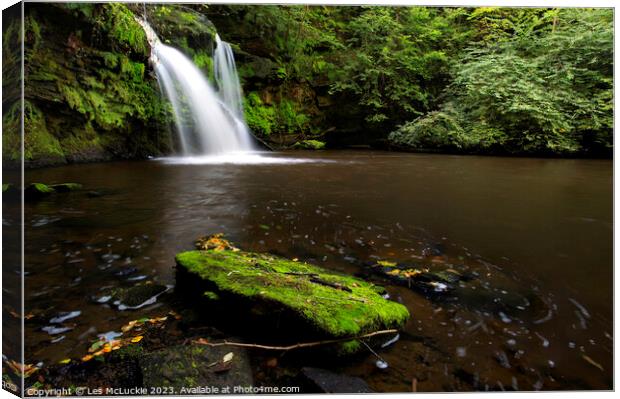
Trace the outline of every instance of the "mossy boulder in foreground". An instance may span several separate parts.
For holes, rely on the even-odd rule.
[[[179,253],[176,258],[180,273],[185,273],[190,281],[199,279],[204,285],[194,284],[193,289],[211,299],[214,293],[223,301],[239,300],[252,307],[262,305],[272,313],[282,310],[295,317],[279,319],[281,323],[293,323],[300,322],[305,325],[305,333],[314,332],[317,337],[334,338],[354,337],[379,330],[402,327],[409,317],[409,311],[402,305],[385,299],[379,294],[376,286],[360,279],[331,272],[313,265],[265,254],[246,252],[236,249],[222,250],[212,249]],[[360,344],[356,341],[350,341],[341,347],[347,352],[355,351]]]

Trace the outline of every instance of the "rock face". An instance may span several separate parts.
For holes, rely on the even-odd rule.
[[[403,305],[384,299],[376,290],[374,285],[359,279],[334,273],[313,265],[263,254],[234,250],[211,250],[183,252],[176,256],[179,274],[177,288],[187,281],[202,282],[190,288],[197,294],[210,302],[217,301],[227,302],[227,306],[235,302],[240,303],[255,314],[271,315],[283,311],[283,316],[279,317],[280,328],[301,326],[308,337],[323,338],[348,338],[384,329],[402,327],[409,317],[409,312]],[[353,339],[340,346],[343,353],[356,351],[361,344]]]
[[[122,158],[139,158],[168,152],[171,146],[169,125],[171,116],[167,105],[160,95],[156,81],[149,71],[148,59],[149,49],[144,32],[134,19],[134,13],[123,3],[96,4],[92,3],[74,4],[30,3],[25,6],[24,130],[25,136],[24,162],[26,167]],[[10,92],[3,117],[3,159],[8,167],[18,167],[21,159],[19,134],[21,101]],[[10,24],[4,28],[8,42],[18,42],[19,24]]]

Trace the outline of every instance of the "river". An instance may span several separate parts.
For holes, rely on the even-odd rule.
[[[94,163],[26,171],[26,182],[77,182],[98,195],[60,194],[25,206],[26,268],[25,293],[26,313],[51,315],[63,311],[81,311],[70,331],[52,336],[41,330],[45,322],[26,322],[26,362],[48,364],[83,356],[97,333],[117,330],[127,321],[175,308],[170,294],[162,296],[157,304],[139,310],[122,312],[87,300],[102,287],[133,284],[140,279],[174,285],[174,254],[192,247],[198,236],[222,232],[242,249],[271,252],[308,261],[346,273],[360,273],[368,260],[438,262],[457,265],[475,273],[482,287],[497,296],[509,295],[511,290],[538,298],[545,306],[537,312],[510,315],[490,310],[482,304],[438,301],[406,287],[386,285],[392,299],[405,303],[412,315],[398,342],[378,352],[391,366],[386,370],[377,369],[372,354],[333,367],[346,374],[360,376],[376,391],[424,391],[510,389],[611,389],[613,385],[613,169],[611,160],[583,160],[461,156],[351,151],[273,153],[278,160],[297,159],[294,163],[187,165],[157,161]],[[134,274],[119,276],[117,270],[135,266]]]

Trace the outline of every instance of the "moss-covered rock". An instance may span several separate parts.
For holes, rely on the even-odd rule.
[[[82,185],[78,183],[68,183],[46,184],[38,182],[35,182],[28,185],[25,190],[24,194],[26,200],[36,200],[57,193],[66,193],[80,190],[82,189]],[[10,186],[7,189],[8,193],[12,190]],[[3,190],[4,192],[4,185]]]
[[[212,250],[182,252],[176,256],[177,266],[194,279],[200,279],[211,289],[203,289],[199,292],[211,298],[214,292],[223,300],[239,298],[248,302],[255,306],[265,305],[268,310],[283,309],[290,312],[320,336],[335,338],[354,337],[362,334],[384,329],[401,327],[409,317],[409,311],[402,305],[385,299],[376,292],[374,285],[354,277],[338,274],[313,265],[264,254],[240,251]],[[356,350],[359,344],[355,341],[351,341],[341,348],[352,352]]]
[[[293,145],[293,148],[298,149],[320,150],[325,148],[325,142],[324,142],[317,140],[305,140],[297,142]]]
[[[97,4],[92,3],[76,4],[69,3],[53,4],[30,3],[25,6],[24,75],[24,165],[29,167],[120,158],[142,158],[169,152],[171,147],[170,126],[172,116],[169,106],[160,94],[154,75],[148,73],[149,46],[144,32],[127,5],[119,3]],[[3,125],[7,134],[3,136],[3,158],[9,167],[19,167],[22,158],[20,140],[21,103],[9,103],[3,115]]]
[[[163,349],[143,356],[139,361],[143,377],[143,386],[150,387],[176,387],[176,393],[181,395],[200,394],[208,393],[197,390],[206,387],[216,387],[220,389],[227,387],[240,386],[249,387],[253,384],[252,372],[248,356],[243,349],[232,347],[213,347],[180,345]],[[232,359],[226,362],[222,360],[229,353],[233,353]]]
[[[41,183],[32,183],[26,187],[24,194],[26,200],[33,200],[42,198],[51,195],[56,191],[48,185]]]

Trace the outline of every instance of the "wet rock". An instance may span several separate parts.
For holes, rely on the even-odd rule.
[[[99,191],[90,191],[86,193],[87,196],[91,198],[96,198],[101,197],[105,194]]]
[[[444,252],[443,245],[441,244],[435,244],[427,246],[426,247],[422,249],[422,255],[425,256],[429,257],[436,256],[442,256]]]
[[[453,269],[442,269],[438,268],[432,269],[416,264],[402,263],[398,264],[384,261],[380,261],[369,266],[369,269],[372,273],[380,275],[398,284],[407,286],[412,289],[422,291],[426,293],[437,293],[450,292],[456,288],[458,283],[468,279],[459,272]]]
[[[68,192],[75,191],[82,189],[82,185],[77,183],[59,183],[61,184],[57,184],[49,185],[49,188],[53,189],[56,192],[60,193],[64,193]]]
[[[231,347],[187,346],[180,345],[167,348],[144,355],[139,360],[140,367],[143,377],[143,386],[150,387],[174,387],[177,394],[186,395],[194,392],[179,392],[183,388],[188,389],[208,386],[221,388],[226,387],[245,386],[251,386],[253,382],[249,359],[244,349]],[[224,358],[229,359],[232,352],[232,359],[225,363]]]
[[[300,377],[307,386],[307,390],[311,392],[326,393],[374,393],[365,381],[358,377],[354,377],[336,373],[323,369],[317,368],[305,367],[301,369]]]
[[[120,269],[116,272],[115,273],[116,276],[123,277],[128,276],[137,272],[139,270],[135,267],[126,267]]]
[[[2,197],[3,201],[16,201],[21,200],[21,190],[13,184],[7,183],[6,183],[2,185]]]
[[[375,291],[374,285],[354,277],[337,274],[315,266],[266,254],[227,250],[185,251],[175,256],[178,267],[177,286],[185,292],[193,292],[194,297],[201,298],[205,292],[216,293],[224,307],[238,305],[242,310],[251,311],[258,318],[268,318],[279,312],[279,328],[296,328],[301,330],[310,338],[336,338],[351,337],[384,329],[401,327],[409,317],[409,313],[403,305],[387,300]],[[349,341],[339,347],[343,353],[355,352],[361,347],[358,341]]]
[[[56,317],[51,318],[49,322],[57,324],[65,322],[67,320],[77,317],[81,315],[81,311],[73,311],[69,312],[63,312],[59,313]]]
[[[32,183],[28,185],[24,191],[24,196],[26,200],[37,200],[45,197],[55,193],[65,193],[82,189],[82,185],[77,183],[63,183],[48,185],[41,183]]]
[[[56,191],[47,185],[42,183],[32,183],[26,187],[24,192],[24,196],[26,200],[37,200],[52,194]]]
[[[144,284],[142,285],[138,285],[128,288],[116,288],[105,293],[103,297],[109,300],[105,302],[111,301],[106,297],[111,297],[112,303],[117,306],[119,310],[127,310],[136,309],[155,303],[158,297],[169,290],[170,287],[154,284]],[[102,297],[94,298],[92,299],[96,302],[100,301]]]

